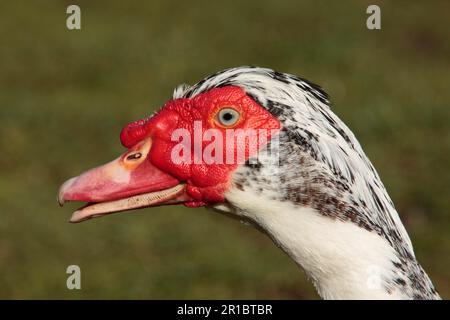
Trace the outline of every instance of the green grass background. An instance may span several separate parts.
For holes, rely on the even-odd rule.
[[[92,167],[110,160],[123,151],[118,138],[121,127],[130,121],[149,115],[171,97],[172,89],[179,83],[193,83],[223,68],[248,64],[265,66],[305,77],[323,86],[331,96],[334,110],[352,129],[380,174],[412,238],[417,256],[443,296],[450,298],[450,223],[449,219],[450,109],[450,1],[176,1],[20,1],[0,1],[0,298],[126,298],[271,298],[280,299],[319,298],[298,267],[263,235],[252,228],[207,210],[178,207],[155,208],[120,214],[72,226],[67,221],[76,204],[59,208],[55,200],[58,187],[66,179]],[[378,2],[382,11],[382,31],[368,31],[365,25],[367,5]],[[79,4],[82,11],[82,31],[68,31],[65,25],[67,4]],[[66,287],[66,266],[78,264],[82,271],[82,290],[69,291]]]

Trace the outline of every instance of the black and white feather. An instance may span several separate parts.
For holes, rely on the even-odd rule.
[[[216,207],[220,210],[232,212],[242,218],[250,221],[266,233],[303,268],[312,279],[322,297],[327,298],[390,298],[433,299],[440,298],[429,278],[415,258],[411,241],[379,176],[351,131],[330,109],[328,96],[319,86],[296,76],[258,67],[240,67],[222,71],[208,77],[193,86],[179,86],[174,92],[174,98],[188,98],[215,88],[231,85],[241,87],[246,93],[280,120],[282,129],[278,136],[276,148],[267,148],[259,153],[257,163],[248,163],[237,170],[233,177],[233,188],[227,194],[228,204]],[[273,149],[277,150],[275,159]]]

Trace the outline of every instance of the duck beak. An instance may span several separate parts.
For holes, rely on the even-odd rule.
[[[151,137],[143,141],[113,161],[88,171],[63,183],[58,192],[58,201],[61,206],[66,202],[71,201],[87,202],[87,204],[74,212],[69,222],[80,222],[95,217],[102,216],[116,212],[146,207],[180,203],[188,200],[185,190],[185,186],[177,179],[155,167],[150,161],[148,155],[152,144]]]

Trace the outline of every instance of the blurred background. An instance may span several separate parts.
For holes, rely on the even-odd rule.
[[[194,83],[221,69],[248,64],[263,66],[299,75],[321,85],[331,96],[334,111],[353,131],[380,174],[412,239],[417,257],[444,298],[450,298],[450,172],[450,75],[450,1],[346,1],[216,1],[20,1],[0,1],[0,298],[26,299],[31,298],[101,298],[148,299],[185,298],[199,299],[228,298],[318,299],[317,295],[302,271],[265,236],[252,228],[207,210],[172,207],[145,209],[73,225],[67,222],[77,203],[60,208],[56,202],[57,189],[63,181],[87,169],[110,160],[124,151],[119,142],[119,130],[130,121],[147,116],[170,98],[174,87],[181,83]],[[382,29],[374,32],[366,28],[366,9],[369,4],[380,4]],[[66,8],[70,3],[81,6],[81,30],[69,31],[66,27]],[[82,290],[68,290],[66,268],[72,264],[80,265],[82,275]]]

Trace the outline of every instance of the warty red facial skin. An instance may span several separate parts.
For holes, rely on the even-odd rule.
[[[231,175],[238,165],[238,153],[242,152],[245,161],[256,154],[281,126],[277,119],[252,99],[240,87],[229,86],[217,88],[191,98],[176,99],[167,102],[158,113],[148,118],[136,121],[125,126],[120,135],[121,143],[129,150],[117,159],[105,165],[95,168],[67,181],[61,188],[58,199],[61,204],[67,201],[78,201],[92,203],[100,203],[122,199],[142,194],[162,191],[184,184],[183,194],[169,195],[152,204],[152,206],[173,203],[182,203],[187,206],[194,207],[203,206],[225,201],[224,195],[231,182]],[[222,146],[227,147],[227,130],[254,130],[266,136],[257,140],[257,148],[250,148],[248,139],[242,141],[234,137],[232,153],[234,161],[222,161],[218,163],[195,159],[196,153],[194,149],[204,150],[211,141],[200,141],[202,148],[198,148],[199,141],[194,136],[195,124],[200,124],[201,136],[209,129],[218,130],[223,141]],[[174,138],[174,131],[184,129],[192,135],[191,144],[192,153],[191,160],[185,163],[178,163],[173,159],[172,150],[180,142]],[[231,108],[239,113],[239,119],[233,126],[227,127],[217,121],[217,114],[224,108]]]

